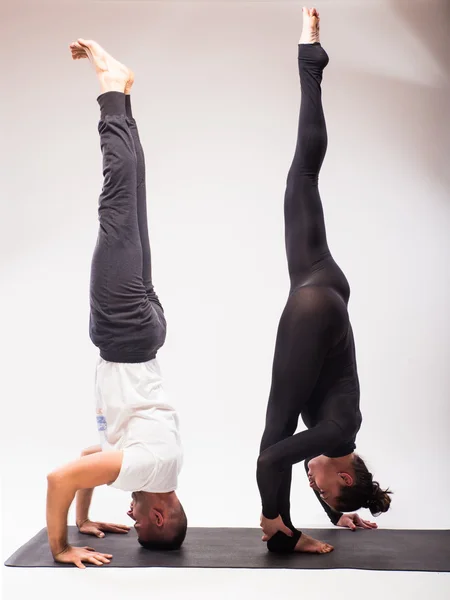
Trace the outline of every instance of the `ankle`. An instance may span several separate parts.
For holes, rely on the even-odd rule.
[[[299,44],[311,44],[320,43],[320,37],[318,29],[315,30],[302,32],[302,34],[299,41]]]
[[[100,82],[101,92],[102,94],[108,92],[119,92],[124,93],[126,86],[126,81],[114,80],[107,76],[103,76],[99,78]]]

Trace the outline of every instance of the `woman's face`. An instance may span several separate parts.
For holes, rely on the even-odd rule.
[[[308,478],[310,486],[320,494],[321,499],[327,503],[332,508],[336,508],[338,499],[344,486],[353,484],[353,478],[347,473],[343,473],[337,470],[336,466],[324,456],[319,456],[309,461],[308,466]]]

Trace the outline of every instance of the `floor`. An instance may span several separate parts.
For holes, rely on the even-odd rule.
[[[407,598],[411,600],[427,598],[432,594],[433,600],[448,600],[450,596],[450,574],[430,573],[388,572],[336,570],[330,571],[282,570],[278,571],[210,569],[110,569],[103,571],[91,568],[83,571],[75,569],[23,569],[2,567],[2,600],[18,600],[35,594],[36,590],[45,590],[45,600],[61,599],[68,600],[87,600],[105,595],[110,599],[147,595],[152,600],[169,600],[176,597],[188,600],[254,599],[261,600],[279,598],[303,598],[314,599],[352,600],[357,598],[386,600]]]

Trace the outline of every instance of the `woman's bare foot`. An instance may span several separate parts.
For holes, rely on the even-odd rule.
[[[318,11],[314,8],[309,9],[305,7],[303,9],[303,28],[299,44],[310,44],[320,42],[320,19]]]
[[[69,45],[74,60],[88,58],[92,63],[99,78],[102,92],[115,91],[123,92],[129,94],[134,81],[134,74],[131,70],[108,54],[99,44],[91,40],[85,40],[81,38]]]
[[[334,550],[332,546],[324,542],[318,541],[303,533],[302,534],[295,547],[295,552],[315,553],[324,554],[328,553]]]

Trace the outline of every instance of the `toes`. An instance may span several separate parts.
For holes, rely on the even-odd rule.
[[[85,49],[86,48],[91,48],[93,45],[93,41],[91,40],[86,40],[82,38],[79,38],[77,41],[80,46]]]

